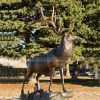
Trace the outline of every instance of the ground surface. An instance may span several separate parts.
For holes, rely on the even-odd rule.
[[[73,91],[74,95],[71,99],[70,97],[70,100],[100,100],[100,87],[96,86],[90,86],[85,84],[75,83],[77,82],[73,83],[67,82],[66,81],[65,86],[69,91]],[[14,99],[20,97],[20,92],[22,85],[22,83],[10,84],[12,83],[8,83],[6,84],[0,84],[0,100],[6,100],[4,99],[11,100],[16,100]],[[59,81],[58,83],[56,82],[54,82],[53,86],[52,84],[53,90],[53,91],[58,92],[58,91],[62,91],[62,89]],[[27,93],[28,89],[31,93],[33,91],[34,85],[33,87],[33,82],[29,82],[31,83],[25,85],[25,93]],[[42,80],[41,85],[41,87],[46,90],[48,88],[49,84],[49,82],[47,81],[43,82]]]
[[[100,87],[96,86],[97,85],[92,85],[88,82],[88,85],[86,80],[83,81],[83,82],[83,84],[80,80],[80,82],[76,82],[72,83],[73,82],[67,82],[66,80],[65,85],[65,87],[69,90],[67,91],[72,91],[74,94],[73,98],[70,98],[70,100],[100,100]],[[16,84],[18,83],[14,84],[16,83],[13,84],[9,83],[6,84],[0,83],[0,100],[17,100],[15,99],[20,97],[20,92],[22,85],[22,83]],[[19,66],[19,68],[22,67],[26,67],[24,60],[22,61],[23,60],[19,61],[9,60],[8,59],[0,58],[0,64],[9,65],[11,65],[18,68]],[[52,84],[53,89],[55,92],[60,91],[62,91],[59,79],[58,81],[55,81],[53,85]],[[29,91],[32,92],[34,87],[33,84],[33,82],[28,83],[30,84],[26,84],[25,88],[25,92],[26,94],[28,90]],[[49,79],[47,77],[43,82],[42,80],[41,87],[46,90],[48,88],[49,84],[49,82],[48,81],[44,81]],[[56,79],[58,79],[57,77]],[[84,82],[85,81],[85,84]]]

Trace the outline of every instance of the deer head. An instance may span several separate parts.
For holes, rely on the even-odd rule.
[[[65,32],[64,36],[66,39],[67,40],[73,42],[77,40],[82,39],[80,37],[75,35],[70,34],[66,34]]]

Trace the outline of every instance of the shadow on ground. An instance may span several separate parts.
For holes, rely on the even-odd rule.
[[[100,87],[100,81],[95,79],[87,79],[80,78],[76,79],[65,79],[65,83],[67,83],[79,85],[85,86],[94,87],[95,86]],[[8,84],[6,83],[10,84],[9,83],[11,84],[22,83],[24,79],[25,78],[0,78],[0,84],[6,84],[4,83]],[[48,79],[42,79],[44,78],[40,79],[40,83],[45,83],[51,81]],[[60,84],[61,80],[59,79],[53,79],[53,82],[56,84]],[[27,83],[27,82],[26,81],[26,83]]]
[[[24,79],[25,78],[12,77],[3,77],[5,78],[0,78],[0,84],[6,84],[4,83],[8,84],[6,83],[10,84],[8,83],[12,84],[16,83],[14,84],[18,83],[22,83]],[[27,82],[26,81],[26,83],[27,83]]]
[[[100,85],[99,80],[93,79],[83,79],[79,78],[77,79],[65,79],[65,83],[67,83],[79,85],[85,86],[94,87],[95,86],[100,87]],[[56,84],[60,84],[61,80],[59,79],[53,79],[53,82]],[[41,84],[43,82],[49,82],[49,80],[42,80],[44,79],[40,80]]]

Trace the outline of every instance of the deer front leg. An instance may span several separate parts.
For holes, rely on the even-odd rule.
[[[63,68],[60,68],[60,73],[62,86],[63,88],[63,92],[67,92],[67,91],[64,86],[64,77]]]
[[[39,79],[41,75],[42,74],[37,74],[36,79],[37,83],[35,83],[35,86],[34,91],[37,92],[40,90],[40,86]]]
[[[54,70],[53,68],[50,73],[50,81],[49,88],[49,92],[52,92],[51,86],[52,84],[52,82]]]

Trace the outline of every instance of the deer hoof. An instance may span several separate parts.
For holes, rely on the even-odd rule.
[[[24,91],[25,90],[21,90],[20,98],[23,98],[25,96]]]
[[[24,90],[21,90],[21,94],[24,94]]]
[[[29,90],[28,92],[27,90],[27,94],[30,94]]]
[[[63,92],[69,92],[65,89],[63,89]]]
[[[48,90],[50,93],[54,91],[51,90]]]

